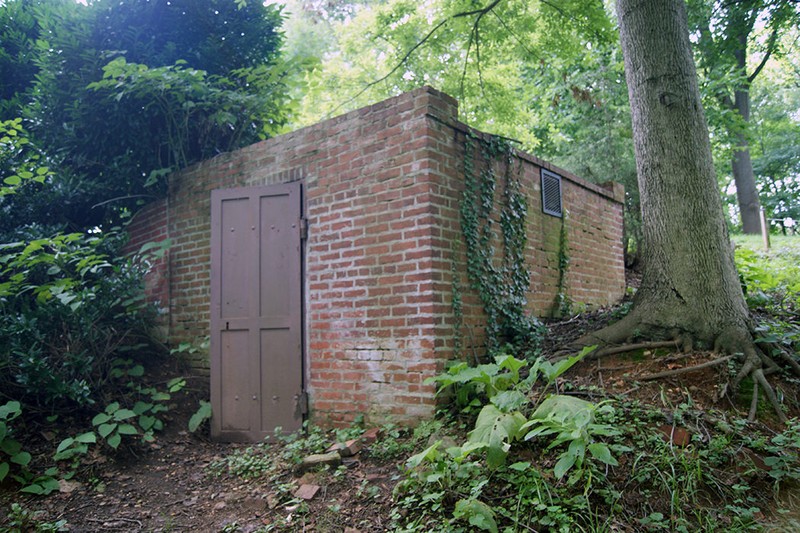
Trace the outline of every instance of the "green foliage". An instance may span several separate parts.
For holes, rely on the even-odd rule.
[[[279,131],[290,111],[289,93],[303,67],[280,61],[282,15],[279,6],[252,1],[240,9],[231,0],[153,2],[142,0],[127,2],[33,2],[29,0],[9,0],[0,7],[0,18],[14,23],[0,31],[0,109],[25,118],[36,145],[48,156],[48,166],[54,169],[50,189],[27,187],[6,205],[15,205],[16,217],[0,219],[0,232],[45,219],[76,228],[88,228],[119,219],[120,213],[143,199],[164,193],[164,176],[172,170],[254,142]]]
[[[101,399],[104,385],[112,378],[113,362],[118,355],[130,350],[146,338],[151,318],[141,290],[142,266],[129,259],[114,256],[122,240],[115,233],[89,236],[73,233],[0,245],[0,369],[0,382],[5,393],[27,405],[49,408],[90,405]]]
[[[600,406],[570,396],[552,395],[543,399],[529,417],[522,413],[530,403],[529,396],[536,382],[542,377],[545,381],[543,392],[556,384],[556,380],[595,348],[590,346],[574,356],[554,363],[538,358],[530,368],[527,377],[522,381],[520,372],[528,363],[509,355],[496,356],[494,364],[486,364],[472,368],[463,363],[455,365],[444,374],[431,378],[426,382],[439,384],[438,392],[442,393],[452,387],[457,387],[457,400],[461,406],[476,407],[482,406],[473,429],[468,435],[469,451],[485,450],[487,464],[491,470],[503,465],[513,443],[522,439],[529,440],[538,436],[555,435],[548,449],[569,443],[568,451],[564,452],[555,467],[556,478],[560,478],[575,465],[581,472],[587,448],[592,458],[609,465],[616,464],[608,447],[596,438],[616,435],[612,428],[604,424],[595,423],[595,412],[613,413],[613,408],[608,404]],[[580,478],[580,471],[574,479]]]
[[[22,410],[19,402],[14,401],[10,401],[0,407],[0,483],[6,478],[11,470],[12,465],[16,465],[19,467],[26,467],[30,461],[31,457],[29,453],[23,451],[20,443],[16,440],[12,438],[12,429],[9,423],[21,415]]]
[[[52,522],[42,520],[38,514],[30,511],[22,506],[20,503],[15,502],[10,505],[10,511],[7,516],[9,529],[5,530],[9,533],[26,533],[30,532],[37,533],[54,533],[64,531],[68,531],[66,520],[60,520]]]
[[[127,421],[137,416],[133,410],[121,408],[119,402],[114,402],[106,407],[105,411],[96,415],[92,420],[92,425],[95,426],[98,435],[105,440],[108,445],[115,449],[119,447],[123,435],[137,435],[137,428]]]
[[[562,216],[561,221],[561,226],[559,234],[559,243],[557,263],[558,263],[558,280],[556,286],[557,289],[552,313],[554,317],[562,317],[570,314],[572,303],[567,293],[567,274],[570,262],[567,226],[568,213],[565,211]]]
[[[442,427],[442,422],[437,420],[424,420],[412,430],[408,428],[400,427],[391,423],[382,426],[383,437],[369,446],[368,450],[369,456],[384,460],[395,460],[412,455],[414,450],[419,448],[422,444],[427,442],[430,437],[440,431]]]
[[[204,400],[200,400],[200,406],[196,412],[189,418],[188,427],[189,431],[193,433],[196,432],[203,423],[211,418],[212,414],[212,410],[210,402]]]
[[[104,66],[102,80],[88,84],[87,88],[103,96],[108,105],[135,106],[155,131],[146,140],[138,143],[135,150],[128,146],[124,157],[139,167],[149,168],[149,176],[144,187],[155,185],[168,171],[183,168],[194,162],[211,157],[221,151],[228,151],[274,135],[283,124],[286,107],[284,80],[286,73],[282,68],[263,66],[229,71],[226,77],[191,68],[181,59],[173,65],[153,68],[143,64],[128,63],[124,57],[118,57]],[[148,153],[159,156],[154,160]]]
[[[39,29],[33,12],[34,2],[30,0],[12,0],[5,2],[0,11],[0,119],[10,117],[19,116],[23,101],[23,95],[33,83],[37,69],[32,56],[35,48],[35,42],[39,35]]]
[[[568,448],[560,456],[554,468],[554,473],[557,479],[562,478],[574,465],[580,471],[583,467],[583,463],[587,449],[592,458],[608,465],[614,466],[618,464],[607,444],[597,441],[597,437],[612,437],[621,433],[608,424],[598,424],[595,420],[595,413],[599,412],[608,415],[613,414],[613,407],[608,404],[597,405],[571,396],[554,395],[545,399],[531,416],[529,421],[519,427],[520,432],[528,431],[524,438],[528,440],[538,437],[555,435],[548,449],[568,443]]]
[[[771,301],[779,307],[788,305],[797,306],[800,302],[800,243],[796,243],[792,237],[776,241],[775,246],[768,252],[758,251],[750,241],[739,239],[740,245],[736,246],[735,255],[736,265],[745,290],[745,294],[751,307],[769,305]]]
[[[775,480],[776,484],[792,481],[800,481],[800,467],[797,462],[800,455],[800,421],[795,419],[787,422],[787,427],[780,433],[771,438],[763,448],[770,455],[764,459],[765,465],[769,467],[769,475]]]
[[[22,126],[22,119],[18,118],[10,120],[0,121],[0,177],[2,181],[0,185],[0,210],[3,206],[3,196],[13,194],[27,182],[44,183],[51,173],[47,166],[41,166],[41,156],[30,144],[30,140],[27,133]]]

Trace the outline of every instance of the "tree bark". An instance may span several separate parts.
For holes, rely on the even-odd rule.
[[[742,351],[738,346],[751,342],[748,312],[735,268],[713,164],[707,126],[700,98],[695,67],[690,46],[684,0],[617,0],[617,11],[630,101],[644,234],[643,279],[630,314],[621,321],[593,335],[593,341],[604,343],[619,343],[634,337],[651,338],[681,338],[686,343],[715,344],[724,351]]]
[[[760,203],[751,160],[748,140],[744,131],[736,131],[733,136],[736,143],[733,150],[732,171],[736,187],[743,232],[747,234],[760,234]],[[750,118],[750,82],[746,78],[735,88],[733,108],[741,117],[744,123],[748,125]],[[734,53],[738,69],[742,76],[746,77],[747,41],[749,37],[750,29],[746,33],[735,38],[738,46]]]

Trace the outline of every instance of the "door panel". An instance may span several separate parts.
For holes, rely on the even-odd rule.
[[[299,183],[248,188],[212,192],[211,277],[211,358],[212,436],[220,440],[241,441],[258,441],[273,435],[276,427],[293,432],[303,424],[299,404],[302,393],[302,255],[301,243],[302,191]]]
[[[220,425],[223,431],[249,432],[251,428],[250,413],[253,388],[252,379],[253,371],[258,369],[251,368],[252,359],[248,354],[248,333],[245,329],[238,331],[220,331],[220,343],[222,359],[224,363],[220,369],[221,373],[220,385],[225,394],[221,394]]]

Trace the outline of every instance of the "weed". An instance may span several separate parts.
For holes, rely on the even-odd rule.
[[[18,503],[11,503],[10,512],[7,516],[9,528],[7,533],[25,533],[29,532],[42,533],[60,532],[68,530],[66,520],[61,520],[54,522],[43,521],[38,513],[32,512],[26,509]]]

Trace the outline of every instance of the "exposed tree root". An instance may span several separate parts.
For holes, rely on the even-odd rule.
[[[647,381],[671,377],[691,372],[718,365],[726,362],[733,358],[733,355],[719,358],[697,365],[670,370],[638,377],[638,381]]]
[[[599,346],[586,359],[596,359],[600,357],[643,349],[671,348],[689,352],[697,341],[708,344],[713,339],[714,352],[724,356],[698,365],[652,374],[638,378],[641,382],[667,378],[725,363],[733,359],[738,360],[741,367],[726,388],[728,394],[734,393],[746,377],[753,379],[753,393],[747,420],[755,420],[759,397],[759,389],[763,392],[780,421],[785,422],[787,418],[777,394],[767,378],[771,374],[779,372],[782,368],[773,356],[761,350],[754,340],[754,332],[746,326],[728,326],[711,340],[690,330],[674,326],[668,328],[657,324],[657,319],[643,320],[644,314],[633,312],[620,321],[598,331],[585,335],[569,347],[572,354],[577,349],[595,344]],[[778,346],[767,344],[788,370],[800,377],[800,363]],[[635,338],[651,339],[647,342],[630,342]]]
[[[610,346],[602,348],[599,348],[587,355],[587,359],[597,359],[601,357],[631,352],[639,350],[647,350],[663,348],[678,348],[679,344],[675,341],[659,341],[657,342],[647,342],[631,344],[627,344],[619,346]]]

